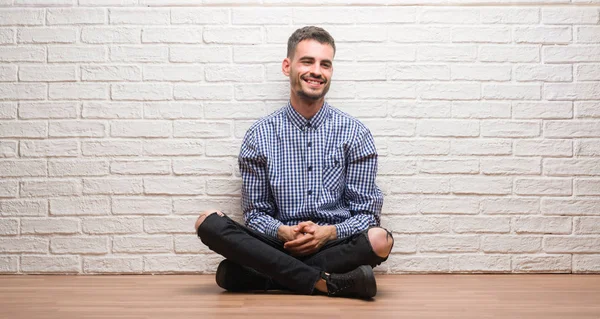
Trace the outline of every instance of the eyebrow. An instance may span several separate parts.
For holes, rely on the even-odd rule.
[[[315,58],[310,56],[303,56],[298,59],[300,60],[315,60]],[[325,60],[321,60],[321,62],[326,62],[330,64],[332,64],[332,61],[328,59],[323,59]]]

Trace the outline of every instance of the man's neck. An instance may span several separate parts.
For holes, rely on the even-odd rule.
[[[307,119],[311,119],[320,110],[324,103],[324,98],[319,99],[314,101],[310,100],[306,100],[301,98],[297,96],[292,95],[290,99],[291,104],[295,111]]]

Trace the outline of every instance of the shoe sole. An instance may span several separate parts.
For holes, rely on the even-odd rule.
[[[377,287],[375,277],[371,266],[365,265],[359,267],[364,276],[363,283],[364,288],[365,286],[365,295],[361,296],[367,298],[371,298],[375,296],[377,292]]]
[[[227,270],[226,272],[227,264],[230,262],[226,259],[219,263],[216,273],[215,279],[218,286],[226,290],[227,290],[226,283],[226,276]]]

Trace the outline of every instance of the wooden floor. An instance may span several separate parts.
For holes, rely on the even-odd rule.
[[[303,296],[286,293],[268,293],[246,294],[224,292],[214,282],[214,276],[207,275],[119,276],[0,276],[0,318],[196,318],[302,318],[306,319],[329,318],[539,318],[600,319],[600,275],[528,275],[378,275],[378,294],[373,301],[368,301],[320,296]]]

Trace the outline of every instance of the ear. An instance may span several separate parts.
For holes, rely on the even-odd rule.
[[[290,70],[291,60],[287,57],[283,60],[282,65],[282,71],[285,76],[289,77],[290,73]]]

